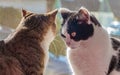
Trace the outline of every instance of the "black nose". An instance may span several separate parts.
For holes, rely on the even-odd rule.
[[[67,37],[65,35],[61,33],[61,35],[64,39],[65,38]]]

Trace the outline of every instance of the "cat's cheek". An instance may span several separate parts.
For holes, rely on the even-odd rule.
[[[71,39],[69,34],[64,35],[66,36],[65,41],[68,47],[69,46],[71,45]]]
[[[75,42],[74,42],[71,38],[69,42],[67,41],[65,42],[68,47],[72,49],[74,49],[78,47],[77,43]]]
[[[65,41],[66,46],[69,46],[69,41],[68,43],[66,38],[63,38],[64,43]]]

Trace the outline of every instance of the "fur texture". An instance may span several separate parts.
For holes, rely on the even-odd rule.
[[[90,14],[90,13],[86,8],[82,7],[78,10],[80,11],[70,11],[69,9],[63,8],[60,9],[60,12],[63,19],[63,21],[61,29],[61,35],[63,38],[65,42],[68,47],[67,54],[68,60],[70,64],[71,68],[73,72],[73,75],[108,75],[106,74],[110,75],[108,73],[108,71],[112,72],[110,70],[110,66],[112,67],[111,69],[113,69],[113,64],[110,64],[110,63],[112,59],[114,60],[112,61],[117,60],[113,58],[114,53],[115,53],[115,49],[113,47],[112,41],[113,42],[115,41],[111,40],[106,30],[104,30],[98,21],[95,17],[94,15]],[[114,43],[114,45],[116,44],[118,43]],[[119,47],[118,45],[117,47]],[[113,75],[112,73],[111,75]]]
[[[55,19],[57,12],[57,10],[52,11],[48,13],[42,14],[36,14],[31,12],[25,11],[27,10],[22,10],[22,13],[23,17],[19,25],[14,32],[9,35],[5,40],[0,41],[0,75],[44,75],[45,68],[47,64],[48,58],[48,49],[50,44],[54,38],[56,33],[56,28]]]

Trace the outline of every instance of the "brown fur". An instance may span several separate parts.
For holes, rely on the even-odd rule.
[[[45,67],[45,60],[44,62],[46,55],[45,51],[41,46],[41,42],[43,41],[46,34],[49,29],[52,29],[54,34],[55,34],[56,30],[55,19],[56,13],[57,15],[57,10],[54,11],[49,13],[43,14],[37,14],[29,12],[28,12],[25,10],[23,10],[22,13],[23,13],[23,17],[19,25],[13,33],[9,35],[9,37],[2,41],[0,41],[0,75],[43,75],[43,74]]]

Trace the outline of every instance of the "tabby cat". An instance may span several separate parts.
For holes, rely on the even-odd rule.
[[[55,21],[56,15],[58,11],[57,9],[50,12],[42,14],[38,14],[34,13],[24,10],[22,10],[22,15],[23,15],[22,19],[20,23],[13,33],[9,35],[6,39],[0,41],[0,75],[44,75],[45,68],[47,64],[48,58],[48,49],[50,44],[53,40],[55,36],[56,32],[56,26]]]
[[[113,38],[110,38],[107,32],[101,25],[95,17],[95,16],[90,13],[86,8],[82,7],[78,10],[80,11],[72,11],[68,9],[64,8],[61,8],[60,11],[61,15],[63,19],[61,30],[61,35],[63,38],[63,39],[68,47],[67,52],[67,57],[71,68],[73,72],[73,75],[120,75],[120,42],[118,39],[111,37]]]

